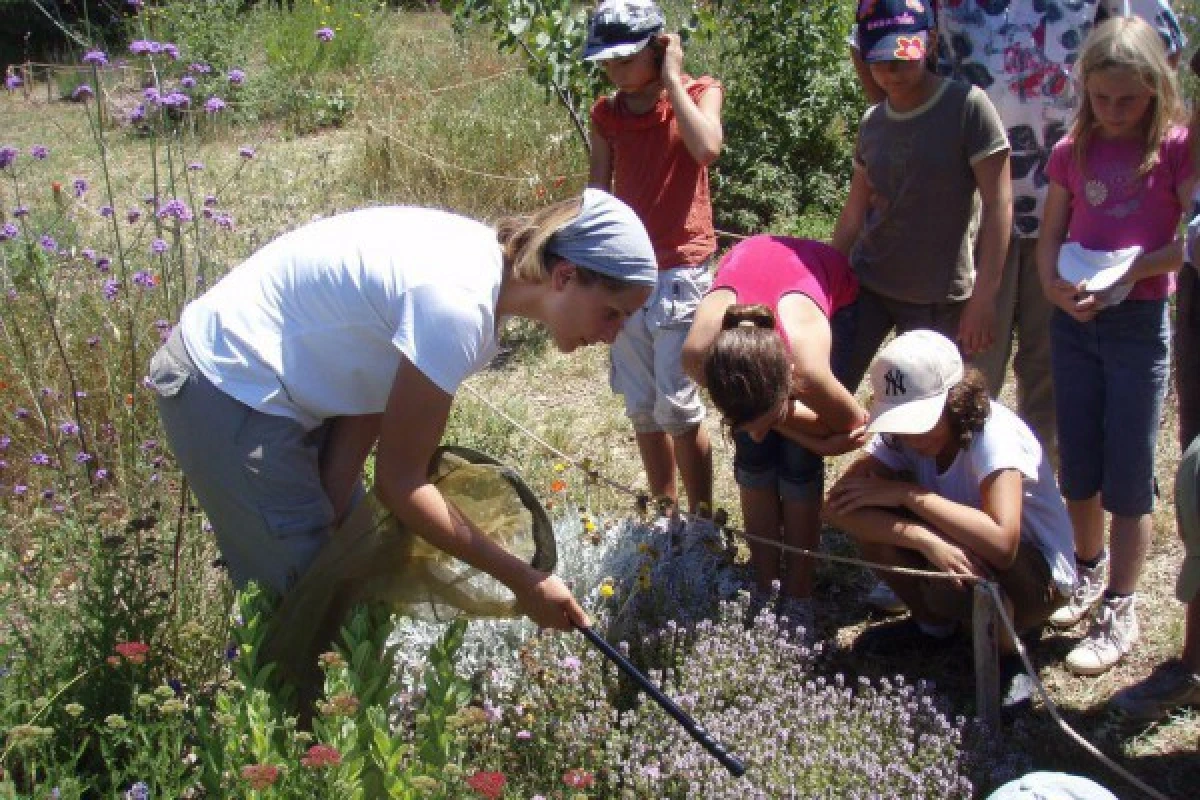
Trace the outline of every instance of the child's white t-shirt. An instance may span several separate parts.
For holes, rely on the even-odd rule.
[[[974,436],[969,447],[960,451],[948,469],[939,473],[935,459],[924,456],[902,445],[890,446],[879,436],[872,437],[864,450],[891,470],[910,472],[918,485],[956,503],[978,509],[982,507],[980,485],[990,474],[1003,469],[1017,469],[1022,475],[1023,491],[1021,537],[1037,547],[1050,567],[1054,581],[1064,595],[1070,595],[1075,581],[1074,550],[1071,524],[1050,465],[1039,443],[1027,425],[1009,409],[993,400],[990,415],[981,432]]]
[[[494,230],[484,224],[442,211],[407,207],[379,207],[333,216],[285,234],[262,248],[184,310],[180,323],[185,344],[198,369],[219,389],[260,412],[293,418],[310,431],[330,417],[379,413],[385,407],[402,354],[445,393],[453,394],[464,378],[487,365],[496,352],[496,308],[503,270],[502,253]]]

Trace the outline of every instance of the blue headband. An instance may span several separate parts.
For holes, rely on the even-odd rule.
[[[632,284],[656,285],[658,277],[658,267],[653,247],[644,226],[633,210],[620,200],[601,190],[590,188],[584,191],[581,212],[548,239],[545,250],[548,254],[559,257],[577,266]]]

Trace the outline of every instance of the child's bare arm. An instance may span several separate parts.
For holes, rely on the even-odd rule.
[[[1040,282],[1048,300],[1080,322],[1090,321],[1099,311],[1094,297],[1058,276],[1057,266],[1059,253],[1066,237],[1070,214],[1071,197],[1069,191],[1061,185],[1052,181],[1049,185],[1037,244],[1036,257]]]
[[[723,144],[723,132],[721,120],[721,109],[723,102],[723,91],[718,87],[714,87],[705,92],[694,102],[687,92],[682,79],[683,51],[679,34],[662,34],[655,44],[662,50],[663,58],[661,77],[678,124],[680,135],[688,151],[699,164],[707,166],[717,159]]]
[[[987,350],[994,338],[995,300],[1001,283],[1012,226],[1012,202],[1009,153],[1006,149],[979,160],[973,167],[976,182],[981,198],[982,212],[977,251],[978,259],[976,280],[972,295],[965,307],[959,324],[958,337],[967,355]]]
[[[1172,242],[1158,250],[1140,255],[1120,283],[1131,284],[1142,279],[1159,275],[1177,272],[1183,264],[1185,244],[1183,236],[1176,236]]]
[[[590,149],[588,186],[611,192],[612,178],[612,151],[607,141],[600,133],[593,121],[590,125]]]
[[[838,220],[831,242],[832,246],[848,257],[861,232],[870,202],[870,188],[867,180],[865,167],[860,164],[855,164],[851,184],[846,201]]]

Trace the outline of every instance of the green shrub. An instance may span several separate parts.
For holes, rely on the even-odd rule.
[[[794,231],[802,216],[814,212],[837,213],[850,180],[852,148],[863,104],[849,60],[846,38],[852,22],[853,5],[837,0],[763,0],[751,3],[716,0],[699,11],[700,33],[712,40],[719,52],[720,73],[727,95],[723,116],[726,145],[714,169],[714,200],[718,226],[739,232]]]

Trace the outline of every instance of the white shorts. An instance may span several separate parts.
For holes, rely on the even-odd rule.
[[[629,318],[611,348],[610,384],[614,392],[624,396],[626,411],[636,433],[666,432],[671,435],[683,434],[703,421],[706,412],[696,383],[683,371],[681,358],[682,348],[700,301],[711,285],[708,262],[695,267],[683,266],[660,271],[657,286],[646,304]]]

